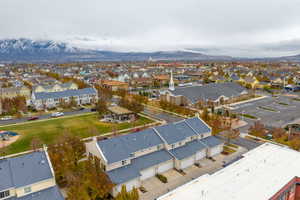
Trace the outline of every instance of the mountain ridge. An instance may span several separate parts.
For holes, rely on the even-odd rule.
[[[48,63],[53,62],[69,62],[92,61],[143,61],[151,59],[157,61],[172,60],[209,61],[239,61],[243,60],[247,61],[251,61],[255,60],[260,61],[266,60],[267,61],[289,61],[300,62],[300,54],[291,56],[254,58],[243,58],[227,56],[210,55],[197,51],[192,51],[187,49],[171,51],[138,52],[133,51],[123,52],[103,50],[81,48],[71,44],[72,43],[50,40],[35,40],[23,38],[18,39],[4,39],[0,40],[0,62],[44,62]]]

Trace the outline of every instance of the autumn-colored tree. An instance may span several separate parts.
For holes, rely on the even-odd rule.
[[[100,98],[97,103],[96,105],[96,109],[98,112],[101,118],[102,116],[103,118],[103,115],[107,114],[108,110],[106,101],[104,99]]]
[[[139,196],[138,192],[136,188],[133,188],[132,191],[128,192],[125,185],[123,185],[120,194],[119,192],[115,199],[116,200],[139,200]]]
[[[300,149],[300,138],[298,137],[296,137],[292,139],[289,143],[290,147],[294,149],[299,151]]]
[[[98,84],[96,84],[95,87],[97,89],[99,98],[103,99],[104,101],[108,101],[112,98],[113,94],[112,90],[108,88],[103,87]]]
[[[66,175],[68,171],[72,171],[76,169],[78,166],[78,161],[82,158],[83,158],[85,151],[85,146],[83,142],[77,137],[71,134],[67,131],[65,131],[62,136],[58,139],[56,143],[50,146],[49,147],[49,155],[51,159],[55,172],[57,181],[59,185],[64,185],[68,183],[66,179]]]
[[[39,138],[35,137],[31,140],[31,149],[35,151],[36,151],[42,147],[42,142]]]
[[[261,122],[257,121],[249,128],[249,134],[250,134],[257,137],[264,137],[266,134],[266,130],[264,126]]]
[[[224,136],[226,139],[227,143],[230,143],[231,141],[231,139],[236,139],[240,134],[239,130],[237,129],[228,129],[230,130],[226,130],[223,135],[224,135]]]
[[[272,132],[272,135],[274,139],[276,139],[280,138],[285,135],[286,135],[286,131],[282,128],[273,128],[271,132]]]

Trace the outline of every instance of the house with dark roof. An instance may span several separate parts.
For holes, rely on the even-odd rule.
[[[68,90],[56,92],[43,92],[33,93],[32,96],[32,105],[38,110],[44,109],[47,108],[52,108],[57,107],[63,102],[67,103],[73,100],[75,101],[77,105],[88,104],[96,102],[98,98],[98,94],[96,89],[94,88],[83,88],[85,89],[72,90]]]
[[[86,143],[86,149],[88,154],[98,157],[101,165],[108,175],[112,182],[116,184],[112,192],[114,196],[121,191],[122,184],[126,186],[127,190],[130,190],[134,187],[140,187],[146,179],[153,177],[157,174],[165,172],[174,168],[181,170],[200,162],[205,158],[215,156],[223,151],[223,142],[211,134],[211,128],[203,121],[198,117],[194,117],[177,122],[154,127],[137,132],[108,139],[99,140],[95,137],[92,141]]]
[[[177,105],[192,106],[199,102],[203,102],[205,104],[209,102],[214,103],[212,104],[218,105],[222,103],[230,102],[240,97],[248,95],[248,90],[237,83],[233,82],[226,82],[224,83],[213,83],[202,85],[182,87],[170,88],[167,90],[160,91],[160,99],[166,101],[170,102]]]
[[[0,199],[11,200],[65,200],[56,184],[55,179],[54,172],[48,154],[46,150],[42,150],[34,152],[15,157],[8,157],[0,158]]]

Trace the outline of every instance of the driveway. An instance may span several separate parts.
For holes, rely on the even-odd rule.
[[[200,162],[201,166],[200,168],[194,165],[183,170],[187,174],[183,175],[172,169],[162,174],[167,177],[168,183],[165,184],[163,183],[155,177],[148,179],[142,183],[143,187],[148,191],[145,193],[140,193],[140,200],[153,200],[164,194],[168,193],[168,192],[189,182],[192,180],[197,178],[205,174],[212,174],[217,171],[223,168],[223,162],[229,162],[237,158],[241,155],[248,151],[244,148],[240,147],[238,151],[228,156],[223,155],[221,154],[213,158],[217,161],[214,162],[208,159],[204,159]]]

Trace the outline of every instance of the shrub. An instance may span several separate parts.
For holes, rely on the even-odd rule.
[[[156,174],[156,176],[161,182],[166,183],[168,182],[167,177],[163,176],[165,175],[160,174]]]

